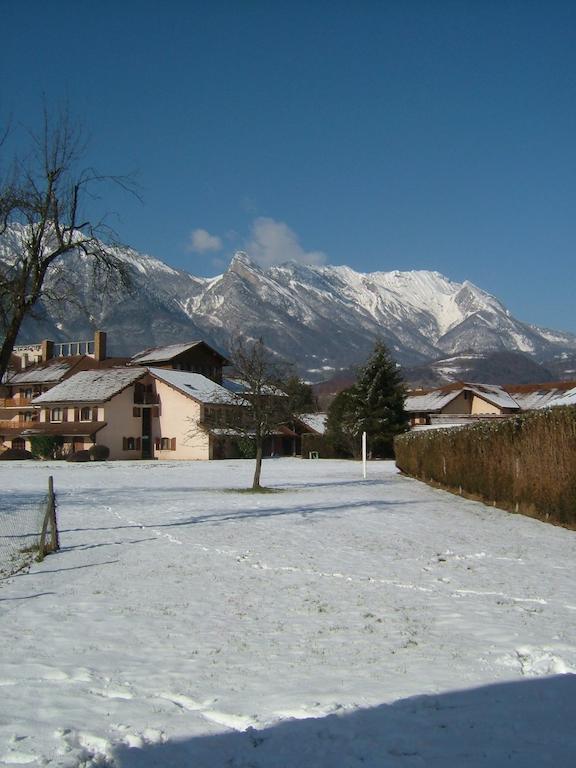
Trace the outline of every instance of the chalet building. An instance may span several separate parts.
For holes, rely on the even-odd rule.
[[[58,434],[65,437],[74,451],[88,448],[95,443],[109,447],[111,459],[172,459],[205,460],[217,457],[222,451],[220,436],[206,428],[215,410],[223,410],[234,405],[230,392],[203,375],[185,371],[135,366],[127,366],[103,371],[87,371],[81,372],[34,399],[33,405],[41,410],[39,422],[26,434]]]
[[[573,393],[573,402],[576,402],[576,389],[573,382],[558,382],[547,384],[524,385],[503,387],[499,386],[461,382],[457,382],[438,389],[424,392],[411,392],[405,402],[405,410],[409,414],[411,427],[415,429],[469,424],[479,420],[500,419],[526,411],[570,403],[570,394]]]
[[[93,340],[60,344],[47,340],[35,345],[17,346],[13,353],[11,366],[0,386],[0,445],[15,447],[30,447],[23,434],[28,429],[35,426],[40,419],[40,411],[32,404],[32,400],[62,382],[80,372],[90,370],[100,370],[125,364],[127,358],[109,358],[106,354],[106,336],[104,332],[97,331]]]
[[[200,340],[190,342],[149,349],[137,354],[128,361],[128,366],[143,366],[184,371],[200,374],[217,383],[222,385],[222,368],[229,363],[227,358],[211,347],[205,342]]]
[[[86,449],[97,443],[108,447],[111,459],[150,459],[203,460],[238,456],[239,432],[226,426],[228,422],[238,423],[239,400],[231,393],[243,390],[239,383],[226,380],[227,388],[222,386],[222,368],[229,360],[202,340],[145,350],[128,360],[105,358],[105,337],[93,345],[99,353],[87,348],[85,354],[53,357],[54,346],[45,343],[37,361],[23,370],[11,372],[5,385],[6,393],[0,426],[0,445],[31,449],[31,440],[36,436],[59,437],[64,455]],[[296,433],[287,426],[271,437],[267,453],[292,455]],[[234,418],[229,419],[230,409],[234,409]],[[71,350],[76,353],[80,349],[74,345]]]

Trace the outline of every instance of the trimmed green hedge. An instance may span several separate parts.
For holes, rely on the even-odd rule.
[[[402,472],[424,481],[436,483],[449,490],[474,496],[503,508],[569,526],[576,526],[576,407],[570,406],[537,411],[496,421],[482,421],[472,426],[411,432],[397,437],[395,441],[396,464]]]

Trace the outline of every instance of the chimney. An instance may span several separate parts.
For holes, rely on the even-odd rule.
[[[46,362],[52,358],[54,353],[54,342],[50,340],[43,340],[41,343],[41,362]]]
[[[96,331],[94,337],[94,358],[97,362],[106,359],[106,342],[107,336],[105,332],[100,331]]]

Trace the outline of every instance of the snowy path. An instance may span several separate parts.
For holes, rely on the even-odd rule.
[[[397,475],[391,463],[373,463],[368,481],[359,480],[359,466],[345,462],[266,461],[263,481],[283,491],[259,496],[229,491],[249,485],[252,462],[4,465],[0,470],[2,495],[45,487],[48,474],[53,474],[59,501],[62,550],[26,572],[0,583],[0,765],[83,765],[233,767],[464,766],[575,766],[576,677],[568,673],[576,671],[576,591],[573,574],[576,534],[449,495]]]

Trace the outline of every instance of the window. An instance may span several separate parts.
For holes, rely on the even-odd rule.
[[[176,438],[160,437],[162,438],[156,438],[155,444],[156,450],[172,450],[172,451],[176,450]]]
[[[51,409],[50,416],[50,420],[53,422],[61,422],[63,417],[62,408],[58,407]]]
[[[25,441],[23,438],[19,437],[18,438],[14,438],[12,441],[12,448],[17,449],[25,449]]]
[[[133,417],[136,418],[140,418],[141,416],[141,409],[138,407],[133,407]]]
[[[141,438],[127,437],[123,437],[123,450],[128,451],[136,451],[141,449]]]
[[[80,421],[91,421],[92,419],[92,409],[89,407],[84,407],[80,409]]]

